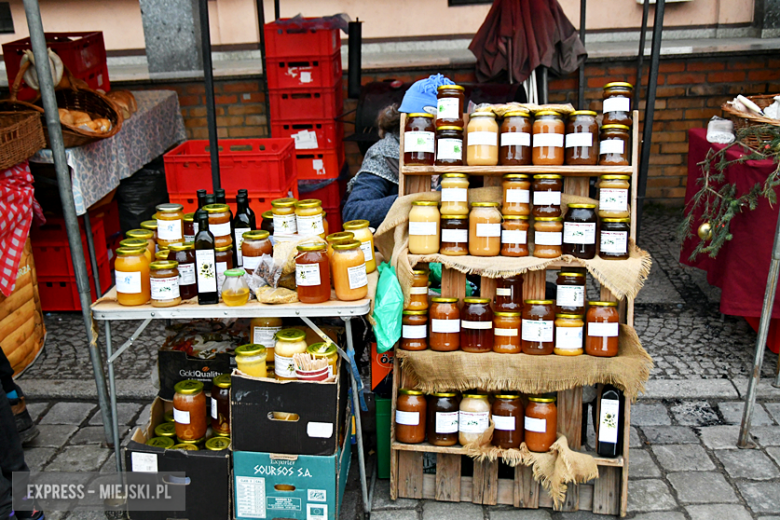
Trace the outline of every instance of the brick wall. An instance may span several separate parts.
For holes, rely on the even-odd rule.
[[[737,94],[755,95],[780,92],[780,59],[770,55],[741,56],[663,60],[660,65],[652,148],[647,193],[648,200],[669,205],[682,205],[687,173],[687,129],[704,126],[713,115],[722,116],[721,104]],[[219,137],[269,137],[265,113],[264,98],[257,80],[237,79],[216,81],[215,91],[219,132]],[[189,138],[207,139],[205,96],[202,82],[128,85],[129,88],[167,88],[177,91]],[[585,94],[589,109],[601,111],[601,88],[609,81],[636,81],[634,61],[589,62],[586,67],[587,88]],[[412,81],[440,71],[456,82],[475,82],[473,71],[465,69],[395,71],[363,74],[364,83],[392,78],[404,81]],[[577,106],[577,77],[573,76],[552,80],[549,85],[551,102],[570,102]],[[347,161],[353,174],[359,168],[362,158],[355,143],[346,143]],[[345,113],[356,108],[356,100],[345,100]],[[345,134],[353,133],[353,125],[345,124]],[[344,119],[354,122],[354,111]],[[648,82],[646,68],[643,83]],[[644,101],[639,108],[644,111]]]

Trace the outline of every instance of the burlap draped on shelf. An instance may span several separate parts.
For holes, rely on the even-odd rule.
[[[652,359],[643,348],[633,327],[621,324],[619,355],[610,359],[585,355],[577,356],[537,356],[522,354],[509,355],[490,352],[482,354],[467,353],[462,351],[440,352],[430,350],[416,351],[395,350],[407,379],[407,387],[420,390],[427,394],[446,391],[463,391],[475,389],[492,392],[512,390],[532,394],[561,391],[581,386],[600,384],[611,384],[621,389],[627,397],[633,400],[643,391],[653,365]]]
[[[585,267],[601,285],[609,289],[618,299],[635,298],[648,276],[652,262],[650,254],[630,242],[630,259],[618,262],[596,258],[589,260],[577,259],[567,254],[558,259],[543,259],[531,256],[518,258],[504,257],[483,257],[435,255],[410,255],[408,249],[408,216],[414,200],[440,200],[440,192],[423,192],[398,198],[375,235],[375,243],[385,258],[389,258],[395,269],[407,303],[412,280],[412,269],[416,264],[426,262],[441,262],[443,266],[462,272],[496,278],[516,275],[529,271],[543,269],[557,260],[569,261],[573,267]],[[469,189],[469,202],[502,201],[502,187]],[[588,198],[562,194],[562,210],[565,214],[567,204],[577,202],[598,202]]]

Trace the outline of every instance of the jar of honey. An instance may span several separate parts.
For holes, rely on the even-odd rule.
[[[429,284],[427,271],[423,270],[414,270],[413,275],[412,286],[409,291],[410,297],[410,302],[405,308],[406,310],[419,311],[427,311],[428,307],[428,288]]]
[[[413,310],[402,310],[402,333],[400,345],[400,349],[412,351],[426,350],[428,346],[426,339],[427,337],[427,326],[428,318],[426,310],[415,311]]]
[[[289,235],[297,233],[297,219],[295,211],[295,204],[297,200],[293,198],[282,198],[271,201],[272,206],[273,220],[273,235]]]
[[[587,334],[585,344],[585,350],[588,355],[603,357],[613,357],[618,355],[619,347],[619,322],[620,320],[616,302],[597,301],[590,301],[589,308],[586,316],[587,328]]]
[[[356,241],[333,245],[334,252],[332,257],[333,273],[333,283],[337,298],[343,301],[353,301],[365,298],[368,294],[367,279],[365,264],[365,258],[360,247],[360,241]]]
[[[137,248],[145,248],[145,251],[144,255],[150,263],[156,258],[156,253],[150,252],[148,247],[148,243],[145,239],[135,238],[131,238],[120,241],[119,246],[121,247],[134,249]]]
[[[441,215],[441,243],[439,252],[443,255],[454,256],[461,256],[469,254],[468,243],[469,223],[468,216],[460,215]]]
[[[265,346],[258,344],[247,344],[239,346],[235,349],[236,363],[237,368],[243,373],[249,376],[262,378],[267,377],[267,358],[268,352]]]
[[[434,116],[426,113],[411,113],[406,116],[406,121],[404,129],[403,142],[404,164],[407,166],[433,166],[435,161],[435,135]]]
[[[267,353],[269,365],[273,365],[275,353],[276,335],[282,328],[283,322],[281,318],[271,317],[257,317],[250,320],[250,338],[252,343],[265,346]]]
[[[157,230],[157,220],[158,211],[153,216],[153,220],[142,221],[139,226],[142,229],[150,231],[153,233],[153,239],[156,245],[158,239]]]
[[[317,199],[305,199],[295,203],[296,224],[299,236],[319,236],[324,239],[326,235],[323,221],[324,219],[321,201]]]
[[[248,274],[252,274],[260,264],[263,255],[273,257],[273,247],[270,240],[270,232],[262,230],[255,230],[244,232],[242,236],[243,240],[241,246],[242,251],[243,267]]]
[[[601,218],[600,241],[600,247],[599,256],[604,259],[611,260],[621,260],[628,259],[630,255],[628,247],[630,230],[630,218]]]
[[[426,435],[427,403],[424,394],[417,390],[400,388],[398,392],[396,407],[395,424],[395,441],[408,444],[418,444],[425,441]]]
[[[541,217],[535,218],[534,225],[534,232],[535,246],[533,256],[541,258],[556,258],[561,256],[562,234],[562,230],[563,226],[561,217],[548,217],[546,218]]]
[[[196,234],[194,220],[194,213],[187,213],[183,215],[183,243],[194,243],[195,235]]]
[[[242,267],[234,269],[229,269],[224,272],[225,280],[221,292],[221,296],[224,303],[229,306],[242,306],[249,302],[250,290],[248,285],[244,278],[245,272]]]
[[[180,204],[169,204],[167,203],[156,206],[157,214],[157,244],[160,246],[169,246],[175,244],[183,243],[183,206]]]
[[[470,166],[494,166],[498,164],[498,147],[499,127],[492,112],[476,112],[471,114],[467,129],[467,164]]]
[[[599,208],[598,215],[602,218],[630,218],[629,203],[630,175],[602,175],[598,184],[599,192]]]
[[[457,85],[442,85],[437,88],[437,105],[436,126],[451,125],[462,127],[464,123],[463,117],[465,105],[464,87]]]
[[[276,335],[276,342],[274,354],[274,367],[276,379],[283,380],[293,380],[297,379],[296,372],[296,366],[293,357],[296,354],[301,354],[307,351],[308,346],[305,340],[306,334],[303,330],[292,328],[280,330]]]
[[[498,256],[501,250],[501,230],[502,216],[498,208],[499,203],[495,202],[476,202],[472,204],[472,208],[469,218],[469,253],[473,256]]]
[[[260,228],[261,230],[268,231],[272,236],[274,233],[274,214],[272,210],[262,213],[262,220]]]
[[[561,117],[560,113],[550,110],[544,110],[536,113],[533,125],[533,142],[532,163],[535,165],[541,165],[545,166],[554,165],[564,165],[564,144],[565,126]]]
[[[231,217],[230,210],[227,204],[210,204],[201,208],[208,213],[209,230],[214,237],[216,249],[232,245],[231,226]]]
[[[504,215],[530,215],[531,211],[530,200],[530,194],[531,182],[529,176],[524,174],[505,174],[502,181],[503,195],[503,202],[502,211]]]
[[[224,435],[226,436],[230,434],[230,396],[231,378],[230,374],[221,374],[213,378],[212,382],[212,386],[210,394],[211,398],[211,424],[213,432],[217,435]]]
[[[555,397],[538,396],[540,397],[529,397],[529,403],[525,409],[524,430],[524,441],[529,451],[540,453],[547,452],[557,439],[557,407],[555,403]]]
[[[525,110],[515,110],[505,114],[500,130],[500,141],[499,164],[516,166],[521,165],[532,165],[531,135],[532,131],[531,117],[529,112]]]
[[[298,298],[301,303],[314,304],[323,303],[329,300],[331,294],[330,265],[327,253],[327,246],[323,243],[305,243],[297,246],[298,254],[295,259],[295,274]]]
[[[465,216],[469,215],[468,196],[469,180],[467,175],[462,173],[446,173],[442,175],[441,186],[441,214]]]
[[[494,336],[493,349],[494,352],[508,354],[516,354],[521,352],[521,344],[520,329],[521,323],[520,312],[494,312],[493,329]]]
[[[563,181],[561,175],[553,174],[540,174],[534,175],[533,190],[533,217],[556,217],[561,216],[561,196],[563,188]]]
[[[554,340],[554,323],[555,313],[553,300],[525,300],[525,306],[522,315],[522,352],[526,354],[539,355],[548,355],[553,353],[555,343]]]
[[[374,251],[374,242],[373,235],[370,229],[368,220],[353,220],[344,223],[342,226],[345,231],[353,234],[354,240],[361,241],[361,249],[366,260],[366,269],[369,274],[376,271],[377,266]]]
[[[436,155],[435,166],[463,166],[463,128],[459,126],[439,126],[437,129]]]
[[[481,353],[489,352],[493,350],[494,337],[493,332],[493,320],[494,316],[490,306],[490,300],[487,298],[475,298],[464,298],[464,304],[461,314],[461,330],[460,347],[464,352]]]
[[[431,350],[438,351],[454,351],[459,349],[460,345],[460,310],[457,304],[459,298],[440,297],[436,297],[431,300],[431,305],[429,311],[430,320],[429,343]]]
[[[580,272],[561,271],[557,276],[556,287],[556,312],[562,314],[585,314],[586,277],[585,274]]]
[[[429,396],[427,401],[427,439],[429,443],[435,446],[455,446],[458,442],[458,425],[459,405],[456,392],[438,392]]]
[[[351,242],[355,240],[353,232],[344,231],[344,232],[334,233],[326,236],[326,240],[328,244],[327,252],[329,259],[332,259],[333,251],[332,247],[334,244]],[[360,248],[363,250],[363,247]]]
[[[115,263],[115,268],[117,300],[120,305],[129,306],[143,305],[148,302],[151,296],[150,279],[150,263],[146,255],[148,251],[144,248],[131,248],[121,247],[116,250],[117,257]]]
[[[417,200],[412,203],[412,208],[409,214],[409,253],[422,255],[435,254],[439,252],[440,238],[440,213],[438,209],[438,202],[434,201]]]
[[[199,441],[205,437],[207,429],[207,416],[206,399],[203,389],[203,383],[195,380],[185,380],[178,383],[174,386],[173,408],[176,436],[180,441]]]
[[[152,262],[149,266],[150,272],[150,289],[151,305],[154,307],[172,307],[180,304],[182,300],[179,289],[179,278],[178,263],[174,261],[165,260]]]
[[[131,230],[128,230],[125,234],[126,239],[141,239],[146,240],[148,252],[147,258],[151,259],[155,255],[156,249],[155,232],[151,230],[145,229],[135,229]]]
[[[529,216],[525,215],[503,215],[502,232],[501,242],[502,240],[501,256],[518,257],[529,256],[528,243]]]
[[[561,249],[563,254],[568,254],[581,259],[593,259],[596,255],[596,246],[597,224],[596,205],[588,203],[570,203],[563,220],[563,241]]]
[[[625,125],[616,125],[604,125],[601,127],[600,140],[600,154],[599,165],[604,166],[625,166],[629,165],[629,127]]]
[[[555,325],[555,343],[554,354],[565,356],[575,356],[583,354],[583,337],[584,323],[582,314],[556,314]]]
[[[459,443],[464,446],[468,444],[480,442],[485,431],[489,428],[491,415],[491,405],[487,394],[476,392],[464,393],[460,403],[459,416]]]
[[[523,275],[515,275],[496,279],[496,292],[494,308],[495,312],[522,312],[523,306]]]
[[[630,83],[622,82],[612,82],[606,84],[603,88],[603,104],[602,113],[603,111],[602,125],[616,124],[632,126],[631,105],[631,99],[633,92],[633,87]]]
[[[598,164],[598,146],[599,128],[596,118],[596,112],[587,110],[580,110],[572,113],[566,125],[565,148],[565,164],[570,165],[594,165]]]
[[[494,429],[492,441],[493,445],[503,449],[517,449],[523,441],[523,428],[524,414],[523,405],[519,395],[513,394],[499,394],[494,396],[494,401],[492,405],[491,413],[494,424]]]

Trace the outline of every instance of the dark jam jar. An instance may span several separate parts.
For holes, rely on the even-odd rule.
[[[274,234],[273,212],[269,210],[262,214],[262,220],[260,230],[268,231],[270,235]]]
[[[603,114],[602,125],[617,124],[632,126],[631,105],[631,99],[633,92],[633,87],[630,83],[620,82],[607,83],[603,88]]]
[[[531,144],[532,126],[530,112],[523,110],[519,110],[506,113],[500,128],[499,151],[499,165],[532,165],[532,149]]]
[[[169,250],[168,259],[178,262],[179,280],[179,290],[182,300],[188,300],[197,296],[196,271],[195,272],[196,259],[194,247],[192,243],[187,243],[183,244],[177,244],[170,246]]]
[[[231,378],[230,374],[221,374],[213,379],[211,391],[211,408],[210,412],[212,429],[216,435],[225,436],[230,435],[230,396]]]
[[[404,139],[403,148],[405,165],[433,166],[435,161],[435,137],[434,116],[426,113],[411,113],[406,116],[406,123],[404,129]]]
[[[561,195],[563,188],[563,181],[561,175],[553,174],[541,174],[534,175],[533,188],[533,206],[532,213],[534,217],[557,217],[561,215]]]
[[[563,224],[563,237],[561,249],[562,254],[568,254],[581,259],[591,259],[595,257],[596,253],[597,217],[595,204],[585,203],[573,203],[568,205]]]
[[[599,256],[604,259],[613,260],[623,260],[628,259],[630,254],[628,246],[629,242],[630,226],[630,218],[602,218],[601,220]]]
[[[194,213],[188,213],[183,215],[183,239],[184,243],[190,242],[194,242],[195,233],[194,224]]]
[[[522,402],[519,395],[511,394],[499,394],[494,396],[491,413],[494,424],[494,431],[492,440],[492,444],[497,447],[504,449],[518,449],[523,440],[523,433],[524,411]]]
[[[494,310],[497,312],[521,312],[523,308],[523,275],[517,275],[508,277],[496,279],[496,292]]]
[[[442,85],[437,88],[437,105],[436,126],[449,125],[463,127],[464,123],[463,115],[465,110],[465,102],[464,87],[456,85]]]
[[[453,446],[458,443],[459,419],[459,401],[456,393],[444,392],[431,394],[428,398],[427,413],[427,441],[434,446]]]
[[[469,221],[467,215],[441,215],[441,241],[439,253],[443,255],[454,256],[462,256],[469,254],[468,245],[468,239]]]
[[[561,271],[558,275],[556,283],[556,313],[561,314],[571,314],[580,315],[585,313],[586,276],[583,272]]]
[[[522,352],[525,354],[538,355],[549,355],[553,353],[555,341],[554,334],[555,306],[553,300],[525,300],[525,306],[522,315],[522,323],[521,327],[522,335]]]
[[[629,165],[629,127],[625,125],[603,125],[601,129],[600,138],[600,154],[599,165],[606,166],[625,166]]]
[[[599,158],[598,150],[599,128],[596,118],[597,114],[593,111],[583,110],[572,112],[566,125],[565,148],[565,164],[570,165],[597,165]]]
[[[458,126],[441,126],[437,128],[436,139],[436,155],[435,166],[463,166],[463,128]]]
[[[466,352],[479,353],[491,352],[493,349],[493,312],[490,307],[490,300],[487,298],[464,298],[464,305],[461,311],[461,328],[460,349]]]

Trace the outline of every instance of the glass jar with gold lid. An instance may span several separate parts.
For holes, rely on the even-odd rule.
[[[222,451],[230,449],[231,441],[229,437],[216,436],[209,439],[205,442],[205,446],[206,450],[211,451]]]
[[[502,181],[503,193],[503,200],[502,213],[505,215],[530,215],[531,211],[530,202],[531,181],[528,175],[524,174],[505,174]]]
[[[409,253],[422,255],[438,253],[440,244],[440,214],[437,201],[420,200],[412,201],[412,208],[409,214]]]
[[[404,308],[407,310],[423,311],[428,309],[428,289],[429,285],[428,276],[428,272],[424,270],[413,270],[413,275],[412,286],[409,291],[410,297],[409,304]]]
[[[329,342],[319,342],[311,344],[307,347],[307,351],[314,359],[327,359],[329,370],[329,378],[338,375],[338,359],[339,357],[337,345]]]
[[[297,220],[295,212],[295,205],[297,200],[293,198],[280,198],[272,201],[273,225],[273,231],[274,235],[289,235],[297,233]]]
[[[377,267],[374,251],[374,243],[373,234],[369,228],[369,220],[353,220],[344,223],[342,226],[345,231],[353,234],[354,239],[361,242],[361,249],[364,254],[366,265],[366,270],[369,274],[375,271]]]
[[[267,350],[265,346],[258,344],[247,344],[239,346],[235,350],[237,368],[243,373],[252,377],[267,377]]]
[[[145,252],[144,254],[149,262],[153,262],[153,258],[156,258],[156,254],[154,251],[150,251],[148,247],[148,241],[144,239],[140,238],[128,238],[120,241],[119,246],[129,248],[144,248]],[[154,257],[151,255],[155,255]]]
[[[602,175],[598,184],[599,192],[599,200],[598,215],[602,218],[630,218],[629,203],[630,175]]]
[[[467,128],[467,164],[470,166],[494,166],[498,164],[499,158],[499,126],[495,119],[495,114],[492,112],[475,112],[470,115],[470,119]]]
[[[351,242],[355,240],[353,232],[345,231],[343,232],[333,233],[326,236],[326,240],[328,244],[327,252],[328,256],[332,261],[333,249],[333,245],[335,244]]]
[[[196,232],[195,229],[194,217],[194,213],[187,213],[182,216],[183,224],[183,242],[186,243],[190,242],[194,243],[195,236]]]
[[[125,239],[142,239],[147,241],[147,248],[149,251],[149,258],[151,259],[156,251],[155,232],[151,230],[147,229],[135,229],[129,230],[125,233]]]
[[[535,243],[533,256],[541,258],[556,258],[561,256],[562,233],[563,226],[562,217],[536,217],[534,221],[534,239]]]
[[[243,233],[241,247],[242,253],[243,267],[248,274],[252,274],[259,265],[263,255],[273,256],[273,247],[270,240],[270,232],[263,230],[251,230]]]
[[[216,248],[228,246],[233,244],[231,233],[231,217],[230,210],[227,204],[210,204],[201,208],[208,213],[209,230],[214,237]]]
[[[167,260],[152,262],[149,267],[150,273],[151,305],[154,307],[172,307],[180,304],[182,300],[179,288],[179,279],[178,262],[174,261]]]
[[[117,300],[120,305],[135,306],[147,303],[151,295],[149,274],[150,270],[149,266],[150,262],[146,256],[149,252],[144,248],[138,247],[134,248],[120,247],[116,252],[117,256],[115,265]]]
[[[142,221],[139,225],[141,229],[150,230],[153,234],[153,239],[156,243],[158,239],[157,230],[157,220],[146,220],[148,221]],[[158,213],[154,213],[153,218],[156,219],[158,214]]]
[[[167,203],[156,206],[157,212],[157,243],[160,247],[183,243],[184,239],[183,228],[183,206],[180,204]]]
[[[404,128],[403,143],[404,165],[433,166],[435,161],[435,136],[434,115],[425,113],[411,113],[406,115],[406,120]]]
[[[516,110],[505,114],[501,125],[500,141],[499,164],[504,165],[530,165],[532,161],[531,137],[532,129],[531,116],[529,112],[525,110]]]
[[[499,203],[495,202],[476,202],[471,204],[472,208],[469,218],[469,253],[473,256],[499,256],[501,249],[501,231],[502,215],[498,208]]]
[[[555,325],[555,343],[554,354],[565,356],[578,356],[584,353],[583,343],[584,335],[584,314],[556,314]]]
[[[364,256],[358,240],[333,245],[332,265],[334,290],[338,299],[344,301],[353,301],[365,298],[368,294],[367,279]]]
[[[316,199],[305,199],[295,203],[296,224],[299,236],[310,236],[317,235],[324,239],[326,235],[323,220],[323,212],[321,200]]]
[[[437,88],[437,111],[435,123],[437,127],[444,125],[452,125],[462,127],[464,123],[463,114],[465,111],[465,102],[464,87],[457,85],[442,85]]]
[[[603,88],[603,105],[602,110],[603,114],[602,125],[617,124],[632,126],[631,105],[631,99],[633,92],[633,85],[626,82],[609,82]]]
[[[600,139],[600,154],[599,165],[604,166],[625,166],[629,165],[629,150],[630,128],[626,125],[611,124],[601,126]]]
[[[274,366],[277,379],[284,380],[297,380],[295,363],[293,359],[294,354],[305,353],[308,346],[305,340],[306,335],[304,331],[299,329],[290,328],[281,330],[276,334],[275,359]]]
[[[463,173],[446,173],[442,175],[441,186],[441,205],[440,210],[441,214],[452,215],[468,215],[469,211],[468,202],[468,196],[469,180],[467,175]]]

